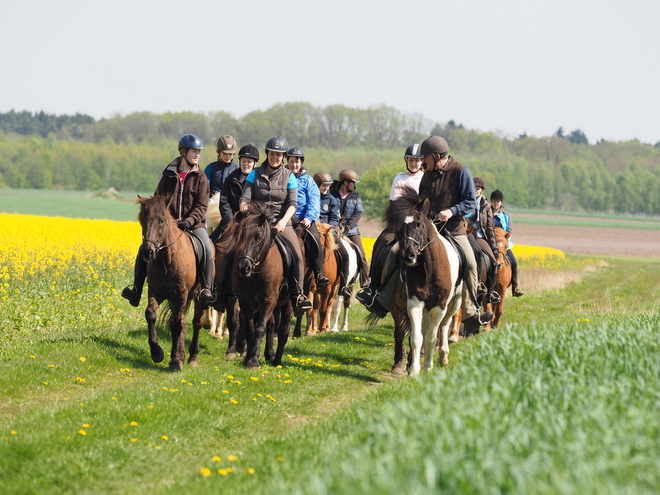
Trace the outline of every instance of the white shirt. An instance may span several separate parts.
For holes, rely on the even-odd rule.
[[[417,173],[413,174],[401,172],[393,179],[390,195],[390,200],[394,200],[402,195],[404,188],[408,187],[413,189],[418,193],[421,181],[425,171],[421,168]]]

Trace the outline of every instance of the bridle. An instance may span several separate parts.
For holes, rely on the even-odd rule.
[[[160,251],[172,246],[179,240],[184,233],[186,231],[182,230],[181,231],[181,232],[177,238],[173,241],[168,244],[164,245],[161,244],[161,239],[158,239],[158,241],[154,241],[144,236],[143,237],[143,242],[148,242],[153,244],[156,250],[156,253],[160,252]],[[162,231],[161,234],[162,236]]]
[[[437,235],[433,236],[431,236],[431,237],[423,246],[421,242],[414,238],[409,236],[402,238],[402,242],[404,240],[410,240],[415,244],[417,245],[416,256],[419,256],[433,241],[437,239]],[[444,224],[443,227],[441,228],[444,228]]]
[[[245,259],[249,260],[252,264],[252,273],[255,274],[259,273],[259,271],[254,269],[259,266],[262,260],[258,261],[252,257],[248,255],[244,254],[245,255],[240,256],[238,260]],[[262,258],[263,253],[264,251],[263,247],[267,244],[264,237],[261,243],[262,247],[262,249],[257,256],[257,258]],[[270,227],[265,227],[268,228]]]

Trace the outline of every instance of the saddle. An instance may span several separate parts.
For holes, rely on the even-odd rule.
[[[467,278],[467,265],[466,261],[465,254],[461,248],[450,233],[445,229],[439,232],[452,246],[453,246],[457,253],[459,258],[459,276],[456,281],[455,288],[461,282]]]
[[[191,231],[185,231],[192,243],[195,255],[196,263],[196,272],[198,277],[204,273],[205,266],[206,262],[206,251],[203,244],[203,241]]]
[[[285,238],[278,233],[275,237],[275,243],[277,246],[282,257],[284,267],[284,271],[285,275],[290,271],[288,270],[297,269],[295,263],[296,257],[292,251],[292,247],[288,243]]]

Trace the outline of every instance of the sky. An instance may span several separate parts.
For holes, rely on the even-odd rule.
[[[337,104],[360,108],[384,105],[443,124],[452,119],[468,128],[514,138],[523,133],[540,137],[554,134],[561,125],[567,133],[580,128],[592,144],[601,139],[620,141],[634,139],[653,144],[660,141],[660,1],[655,0],[497,0],[337,0],[321,2],[306,0],[240,0],[134,1],[23,0],[3,3],[0,12],[0,42],[3,70],[0,76],[0,113],[12,110],[64,114],[84,113],[99,119],[141,111],[157,113],[186,111],[203,112],[225,111],[237,117],[281,103],[307,102],[320,107]]]

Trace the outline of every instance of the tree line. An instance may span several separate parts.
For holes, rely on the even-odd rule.
[[[126,191],[152,191],[163,169],[176,154],[176,143],[181,135],[189,132],[199,135],[206,145],[201,161],[209,163],[215,160],[215,140],[222,134],[234,134],[240,145],[251,143],[262,149],[267,139],[275,135],[285,136],[291,146],[302,146],[307,156],[305,164],[311,174],[324,169],[336,177],[343,168],[354,168],[361,176],[360,190],[368,216],[380,216],[387,203],[392,179],[399,171],[405,171],[403,152],[409,144],[420,142],[431,133],[447,138],[451,154],[468,167],[473,175],[485,178],[488,196],[493,189],[503,190],[506,204],[523,208],[551,208],[572,211],[660,214],[660,142],[654,146],[637,141],[615,142],[601,140],[592,145],[580,129],[568,132],[561,128],[552,136],[542,137],[523,135],[511,138],[469,129],[451,120],[445,124],[431,122],[419,115],[407,115],[387,106],[362,109],[333,105],[321,108],[305,103],[285,103],[237,118],[225,112],[197,113],[190,112],[155,114],[145,111],[98,121],[86,115],[56,116],[42,113],[12,112],[0,114],[0,187],[50,189],[102,190],[111,187]]]

